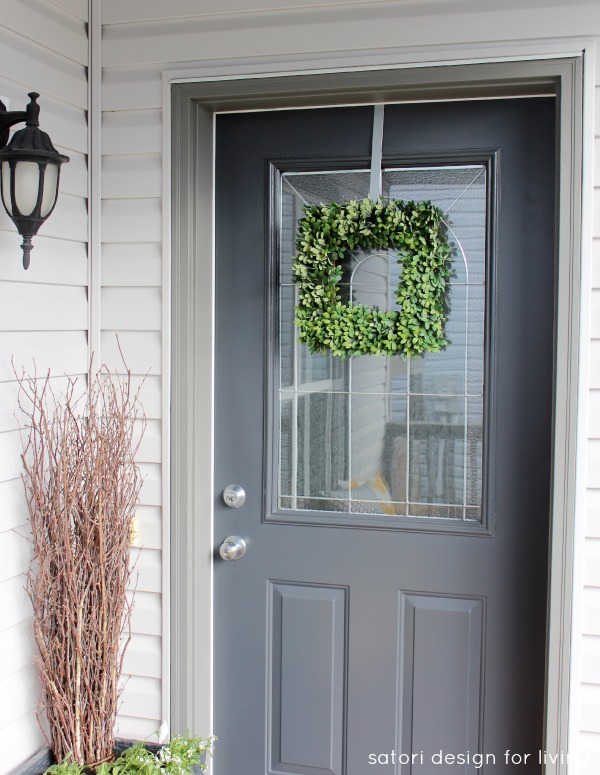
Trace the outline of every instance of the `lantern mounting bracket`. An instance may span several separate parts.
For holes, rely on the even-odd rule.
[[[0,99],[0,148],[4,148],[8,144],[10,126],[26,121],[27,117],[27,111],[7,111],[5,104]]]

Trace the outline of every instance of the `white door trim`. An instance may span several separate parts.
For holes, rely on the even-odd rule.
[[[217,76],[213,68],[164,72],[164,302],[165,460],[170,459],[170,477],[165,476],[165,504],[170,503],[170,519],[165,519],[165,551],[171,554],[171,571],[165,561],[164,590],[170,589],[170,623],[165,621],[165,632],[171,632],[171,718],[174,731],[187,729],[206,734],[212,723],[212,558],[213,546],[214,114],[227,110],[277,109],[281,107],[356,103],[374,80],[384,78],[393,100],[462,99],[470,95],[480,97],[539,92],[543,84],[557,83],[561,103],[560,217],[558,227],[557,365],[546,733],[545,748],[550,752],[569,750],[569,705],[577,650],[570,648],[573,616],[578,617],[577,603],[572,601],[575,576],[582,563],[574,562],[582,544],[581,519],[574,520],[583,510],[582,456],[585,454],[585,408],[587,391],[588,300],[591,288],[591,185],[583,161],[591,157],[589,108],[593,94],[593,44],[579,46],[570,40],[539,60],[539,50],[499,53],[493,63],[479,61],[465,66],[464,50],[442,61],[405,62],[399,67],[379,61],[359,68],[328,69],[324,60],[295,70],[292,63],[268,73],[252,71],[252,65],[222,69]],[[330,96],[333,83],[349,86],[343,101]],[[567,772],[562,760],[546,766],[547,775]],[[348,76],[354,85],[359,76],[365,80],[359,94],[353,98]],[[583,70],[591,76],[592,93],[583,93]],[[187,81],[172,95],[172,84]],[[406,50],[397,54],[397,62],[407,56]]]

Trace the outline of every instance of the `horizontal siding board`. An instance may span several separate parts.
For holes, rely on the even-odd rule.
[[[159,717],[152,719],[138,718],[125,715],[121,712],[117,718],[116,731],[117,736],[125,739],[140,740],[148,740],[152,742],[157,742],[157,738],[156,734],[162,722]]]
[[[101,302],[103,314],[102,325],[105,330],[124,331],[160,331],[162,322],[161,293],[159,288],[111,288],[102,288],[102,298]]]
[[[160,508],[152,506],[139,506],[136,513],[136,518],[138,522],[138,538],[137,545],[143,548],[155,549],[160,550],[162,545],[162,516]]]
[[[0,434],[0,482],[10,481],[20,477],[23,469],[21,460],[22,444],[19,431],[8,431]],[[2,573],[2,568],[0,568],[0,576]],[[7,535],[2,533],[1,535]]]
[[[0,698],[10,698],[10,702],[0,702],[0,729],[9,724],[16,718],[26,713],[31,709],[36,707],[39,694],[39,679],[34,665],[28,665],[0,682]]]
[[[597,690],[597,685],[583,682],[580,688],[580,711],[579,718],[580,730],[584,732],[589,732],[600,733],[600,696]]]
[[[593,439],[588,441],[587,450],[587,486],[593,489],[600,489],[600,440]]]
[[[0,281],[8,281],[26,284],[32,283],[52,285],[56,284],[78,286],[87,286],[88,267],[87,243],[74,241],[70,242],[39,234],[34,239],[34,250],[31,255],[32,263],[28,271],[24,271],[22,266],[21,239],[16,230],[0,229],[0,255],[4,257],[0,265]]]
[[[578,765],[577,766],[577,775],[597,775],[600,768],[600,754],[594,752],[590,753],[585,747],[581,747],[577,756]],[[572,755],[571,760],[575,759]],[[577,745],[574,742],[572,746]]]
[[[0,382],[13,381],[15,377],[11,362],[11,357],[18,372],[25,368],[26,373],[44,375],[50,368],[53,375],[74,374],[86,374],[89,366],[88,357],[87,331],[38,331],[27,332],[19,331],[0,332],[0,352],[4,354],[0,361]],[[5,290],[10,291],[12,287],[6,286]]]
[[[586,683],[591,684],[600,684],[600,637],[592,636],[585,636],[582,640],[581,671],[581,680]]]
[[[2,773],[8,773],[39,751],[47,747],[47,745],[32,708],[27,711],[21,715],[13,717],[13,721],[3,728],[0,728],[0,750],[2,750]],[[14,742],[18,740],[18,746]]]
[[[139,287],[143,286],[160,287],[162,283],[162,256],[160,243],[151,243],[138,245],[134,244],[107,243],[103,245],[102,256],[102,286],[107,287]]]
[[[29,434],[28,430],[29,420],[18,407],[19,397],[25,411],[29,411],[31,407],[30,401],[24,394],[20,394],[18,382],[5,382],[0,384],[0,433],[18,430],[21,426],[24,441],[28,438]],[[68,378],[64,376],[57,376],[50,379],[47,406],[51,413],[54,408],[54,400],[50,394],[52,392],[58,401],[64,393],[68,384]],[[82,379],[82,386],[85,384]]]
[[[22,575],[18,575],[0,584],[0,609],[2,612],[0,619],[0,631],[16,625],[29,619],[32,617],[32,611],[31,604],[25,589],[25,577]]]
[[[592,303],[590,325],[590,332],[592,339],[600,339],[600,291],[592,291]]]
[[[26,570],[29,564],[30,556],[30,544],[26,537],[16,531],[7,531],[0,534],[0,583],[21,576]]]
[[[592,284],[594,289],[600,290],[600,239],[594,239],[592,245]],[[600,153],[600,146],[598,149],[598,153]]]
[[[140,68],[126,68],[104,69],[102,83],[102,107],[107,117],[111,112],[141,110],[151,110],[160,111],[162,107],[162,79],[154,66]]]
[[[600,390],[600,339],[590,341],[590,375],[589,388]]]
[[[130,0],[126,3],[115,0],[103,0],[102,13],[103,25],[106,25],[174,19],[186,20],[190,18],[222,14],[233,14],[298,9],[312,9],[316,7],[327,7],[339,5],[360,5],[356,1],[348,0],[290,0],[286,2],[279,0],[260,0],[252,2],[245,0],[203,0],[201,4],[196,0],[176,0],[167,4],[162,0]],[[363,4],[372,6],[377,2],[397,3],[397,0],[362,0]]]
[[[600,538],[600,491],[596,490],[597,491],[588,491],[585,528],[586,536],[590,538]]]
[[[588,401],[588,438],[600,439],[600,390],[590,390]]]
[[[587,744],[580,735],[579,738],[579,744],[577,758],[577,775],[596,775],[600,769],[600,753],[594,751],[590,751],[586,746]],[[577,742],[572,743],[572,747],[576,746]],[[576,757],[570,757],[573,759]]]
[[[161,593],[161,552],[156,550],[131,548],[132,574],[132,588],[144,592]]]
[[[154,720],[160,719],[161,713],[161,705],[160,700],[161,684],[159,679],[134,676],[124,676],[125,685],[126,687],[121,699],[120,715],[134,717],[141,719]]]
[[[123,669],[123,673],[127,675],[132,676],[159,678],[161,677],[161,639],[152,635],[144,635],[133,633],[125,654]]]
[[[583,732],[579,734],[579,739],[583,747],[583,750],[592,751],[600,754],[600,736],[595,735],[592,733]],[[598,770],[594,771],[594,775],[597,775]],[[597,763],[600,764],[600,758]]]
[[[62,166],[60,177],[60,185],[59,194],[67,194],[81,198],[87,198],[88,193],[87,188],[87,156],[83,153],[71,150],[69,153],[70,161]]]
[[[587,635],[600,636],[600,588],[588,588],[583,589],[582,604],[582,634]]]
[[[263,14],[196,18],[181,20],[108,26],[104,28],[103,60],[105,67],[133,67],[147,64],[178,63],[253,57],[259,52],[264,57],[314,54],[331,50],[333,40],[343,42],[342,48],[347,49],[350,41],[356,41],[355,50],[374,51],[402,45],[447,45],[453,42],[465,44],[481,42],[481,18],[474,13],[439,14],[434,25],[428,15],[420,14],[414,5],[403,15],[402,6],[382,4],[375,7],[371,3],[349,9],[313,9],[305,13],[291,11],[268,16]],[[497,9],[485,15],[487,28],[494,31],[494,39],[509,39],[517,28],[529,30],[531,38],[544,38],[539,23],[539,9],[513,9],[510,14]],[[563,7],[554,6],[552,10],[552,26],[560,35],[581,34],[581,22],[589,24],[589,6]]]
[[[39,103],[41,107],[40,122],[42,129],[49,132],[54,141],[54,136],[49,128],[47,116],[51,104],[72,110],[84,111],[87,106],[87,88],[85,67],[46,49],[41,49],[32,42],[23,39],[0,26],[0,45],[6,58],[10,58],[12,65],[9,71],[5,70],[2,88],[2,94],[10,100],[9,110],[21,110],[26,107],[28,91],[37,91],[41,96]]]
[[[160,376],[132,376],[131,381],[131,390],[134,393],[139,391],[139,399],[146,417],[155,420],[160,419],[162,415],[162,382]]]
[[[86,29],[83,21],[67,14],[43,0],[3,0],[0,24],[23,38],[36,41],[36,45],[50,49],[86,67],[88,54]]]
[[[0,632],[0,682],[12,674],[33,663],[34,647],[32,623],[29,619]]]
[[[131,386],[130,390],[133,402],[135,396],[139,402],[138,409],[139,424],[141,424],[141,418],[146,417],[149,425],[155,425],[156,429],[160,428],[162,407],[161,394],[161,379],[159,376],[139,375],[132,373],[130,374]],[[123,368],[112,371],[123,381],[126,379]]]
[[[140,590],[136,590],[133,596],[134,602],[131,621],[131,629],[133,633],[149,635],[160,636],[162,632],[162,599],[160,594],[156,593],[144,592]]]
[[[50,0],[51,3],[62,10],[67,12],[81,20],[87,22],[89,17],[88,10],[88,0]]]
[[[7,531],[11,531],[17,529],[24,533],[23,527],[28,523],[29,518],[29,514],[25,497],[23,480],[19,477],[11,480],[0,482],[0,502],[2,505],[2,518],[0,524],[0,535]]]
[[[133,198],[156,198],[161,196],[162,184],[161,158],[159,154],[140,154],[138,155],[125,155],[104,157],[102,164],[102,189],[103,195],[106,199]]]
[[[236,18],[216,21],[194,18],[183,20],[104,27],[103,63],[106,68],[136,67],[142,65],[158,65],[165,62],[181,65],[200,60],[217,60],[235,56],[248,57],[260,49],[265,55],[290,54],[299,51],[298,41],[302,40],[302,48],[308,40],[310,50],[326,50],[331,41],[332,30],[327,24],[322,31],[319,26],[300,23],[297,27],[297,33],[292,34],[292,19],[289,15],[277,19],[278,23],[267,30],[254,20],[254,28],[244,19]],[[376,40],[367,39],[364,44],[370,48],[384,47],[384,36],[378,35]],[[152,39],[160,39],[160,47],[149,44]],[[350,34],[337,30],[343,39]]]
[[[79,287],[38,285],[0,282],[0,296],[3,300],[0,310],[0,331],[36,331],[43,330],[56,331],[83,330],[87,329],[87,294],[85,288]],[[35,259],[32,253],[32,264]]]
[[[103,331],[101,338],[101,349],[103,362],[110,368],[120,373],[124,373],[123,358],[132,374],[158,376],[161,372],[161,336],[159,331],[151,331],[137,332],[133,331],[119,332],[117,341],[117,333],[113,331]]]
[[[161,422],[158,420],[148,420],[146,429],[142,438],[136,456],[136,462],[141,463],[161,463]],[[135,444],[139,439],[141,432],[141,428],[138,423],[136,430]]]
[[[580,705],[580,730],[600,735],[600,703],[590,702],[582,702]]]
[[[132,243],[153,243],[160,242],[162,231],[162,214],[161,199],[128,199],[104,200],[102,204],[102,215],[103,223],[102,238],[104,242]]]
[[[600,588],[600,539],[587,538],[585,542],[584,555],[584,566],[583,581],[586,586]]]
[[[125,110],[120,112],[104,112],[102,119],[102,150],[103,156],[130,154],[139,154],[160,153],[162,146],[162,112],[158,110]]]

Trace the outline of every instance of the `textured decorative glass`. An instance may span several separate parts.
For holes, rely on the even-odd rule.
[[[383,197],[410,200],[429,200],[442,209],[454,252],[449,292],[445,350],[406,361],[399,357],[357,356],[343,361],[328,354],[311,354],[305,345],[298,342],[293,320],[297,294],[290,274],[297,225],[303,205],[365,198],[369,189],[369,170],[313,173],[285,173],[281,179],[279,225],[279,299],[278,372],[275,398],[279,420],[279,437],[276,451],[278,467],[276,508],[285,510],[351,514],[396,519],[403,517],[436,518],[480,523],[482,494],[486,212],[486,170],[478,165],[384,170]],[[395,309],[395,292],[402,269],[392,251],[382,250],[368,254],[354,253],[340,284],[341,298],[381,309]]]

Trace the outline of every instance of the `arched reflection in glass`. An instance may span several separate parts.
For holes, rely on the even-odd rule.
[[[281,180],[279,235],[280,316],[279,327],[279,382],[275,399],[280,422],[277,454],[277,509],[328,513],[332,512],[391,518],[413,517],[481,521],[485,289],[486,207],[486,170],[480,165],[384,170],[383,179],[385,197],[432,201],[442,209],[454,249],[446,331],[449,344],[445,350],[405,362],[401,357],[361,356],[342,361],[327,354],[312,354],[298,341],[292,318],[297,295],[290,276],[296,229],[304,204],[361,199],[368,194],[369,171],[286,173]],[[342,299],[393,310],[401,267],[393,252],[382,251],[354,254],[340,285]]]

